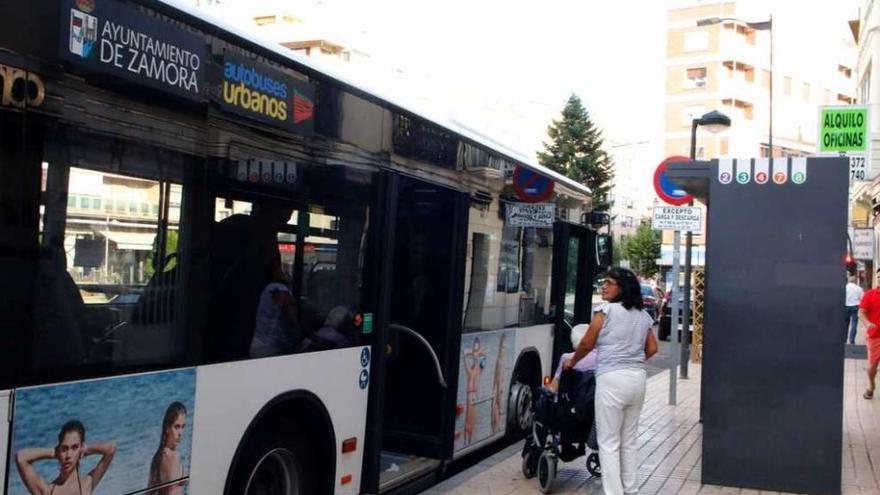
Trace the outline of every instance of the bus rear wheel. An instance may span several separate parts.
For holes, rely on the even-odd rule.
[[[320,493],[315,477],[314,455],[309,455],[310,439],[304,431],[290,421],[279,418],[273,418],[266,421],[252,434],[241,452],[241,458],[232,480],[230,494],[257,495],[308,495]]]
[[[532,415],[532,389],[530,385],[521,382],[517,380],[511,386],[508,410],[508,418],[510,430],[515,433],[522,433],[527,431],[531,427]]]

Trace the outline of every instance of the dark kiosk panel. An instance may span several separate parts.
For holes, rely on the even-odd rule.
[[[842,402],[844,345],[841,326],[845,279],[846,219],[848,161],[844,158],[782,158],[773,160],[719,160],[671,166],[671,178],[709,204],[708,219],[702,412],[703,426],[702,483],[769,490],[829,494],[841,493]]]

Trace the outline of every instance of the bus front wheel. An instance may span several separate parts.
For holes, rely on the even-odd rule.
[[[310,439],[305,431],[290,421],[282,418],[271,418],[263,423],[251,436],[242,450],[241,461],[236,468],[230,493],[248,495],[309,495],[318,493],[315,476],[314,455],[309,454]]]

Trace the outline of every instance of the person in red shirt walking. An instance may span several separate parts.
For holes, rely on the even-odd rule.
[[[859,305],[858,318],[865,325],[867,333],[866,338],[866,344],[868,352],[868,368],[867,372],[868,376],[869,387],[862,396],[866,399],[872,399],[875,388],[875,379],[880,361],[880,287],[880,269],[877,272],[877,287],[865,292]]]

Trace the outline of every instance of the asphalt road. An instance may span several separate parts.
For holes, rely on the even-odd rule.
[[[680,358],[677,344],[670,341],[658,341],[659,352],[646,362],[646,370],[649,377],[668,370],[671,363],[678,363]],[[655,326],[655,336],[656,334],[656,324]]]

